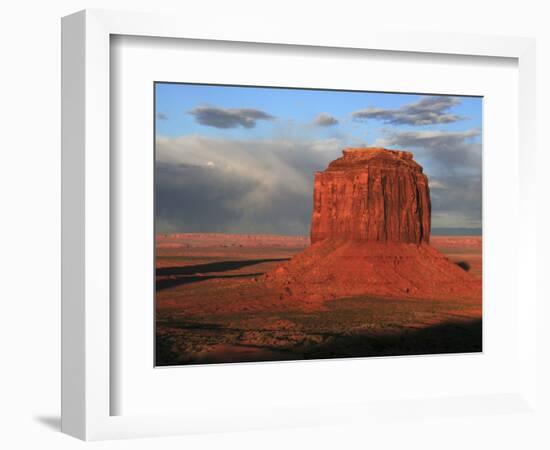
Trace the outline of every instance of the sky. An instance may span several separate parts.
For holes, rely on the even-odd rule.
[[[348,147],[378,146],[411,151],[429,179],[432,203],[432,229],[436,234],[479,233],[481,226],[481,207],[482,97],[470,97],[300,89],[245,87],[171,83],[155,83],[155,134],[156,229],[158,233],[183,232],[266,233],[289,235],[308,235],[310,226],[314,172],[323,170]]]

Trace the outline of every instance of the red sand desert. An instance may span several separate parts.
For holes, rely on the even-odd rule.
[[[170,365],[232,362],[468,352],[481,351],[481,236],[430,236],[431,210],[428,179],[410,152],[375,149],[348,149],[324,171],[315,174],[311,237],[298,236],[205,234],[182,233],[156,236],[156,287],[156,365]]]

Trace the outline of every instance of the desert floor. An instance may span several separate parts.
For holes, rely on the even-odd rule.
[[[156,364],[160,366],[211,363],[315,359],[327,358],[477,352],[482,350],[481,298],[474,300],[436,300],[376,298],[365,296],[310,303],[283,300],[275,293],[268,292],[255,280],[309,245],[306,237],[239,236],[208,234],[157,235],[156,300]],[[481,238],[473,236],[434,236],[430,242],[451,260],[476,277],[481,277]]]

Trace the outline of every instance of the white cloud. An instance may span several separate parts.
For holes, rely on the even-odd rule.
[[[448,188],[446,184],[439,180],[438,179],[430,178],[429,181],[429,185],[430,189],[446,189]]]

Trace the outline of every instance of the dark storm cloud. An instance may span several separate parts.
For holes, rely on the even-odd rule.
[[[385,138],[379,140],[378,144],[383,146],[406,149],[419,149],[419,156],[427,159],[431,166],[437,170],[449,173],[459,173],[468,170],[481,173],[481,144],[474,139],[481,135],[481,131],[476,129],[462,131],[453,132],[439,131],[419,131],[387,132]]]
[[[339,123],[337,119],[329,114],[324,112],[319,114],[315,117],[314,122],[315,125],[325,127],[335,125]]]
[[[436,179],[430,179],[430,188],[434,228],[443,227],[470,227],[477,228],[481,227],[482,195],[482,179],[481,174],[476,174],[472,175],[447,176],[443,183]],[[432,180],[436,181],[434,184]]]
[[[207,166],[202,167],[194,165],[180,164],[174,165],[157,162],[156,169],[156,204],[157,224],[160,232],[171,231],[195,231],[210,232],[223,231],[221,224],[230,223],[239,219],[240,211],[231,207],[233,199],[244,196],[248,191],[255,188],[254,181],[231,176]]]
[[[156,142],[157,232],[186,232],[264,233],[308,235],[311,216],[314,171],[324,170],[329,162],[337,158],[349,143],[346,137],[317,140],[276,138],[270,139],[223,139],[195,135],[175,138],[159,137]],[[479,227],[481,223],[481,145],[479,141],[479,129],[460,132],[422,131],[393,132],[385,131],[384,138],[372,143],[384,147],[411,150],[429,178],[431,190],[433,227]]]
[[[453,114],[448,113],[448,110],[454,106],[460,104],[460,100],[454,97],[440,96],[429,96],[423,98],[416,102],[404,105],[397,109],[371,108],[356,111],[352,113],[352,117],[358,121],[363,121],[371,119],[379,120],[385,123],[396,125],[423,125],[442,124],[456,122],[463,119],[463,117]]]
[[[414,154],[415,159],[423,166],[430,182],[432,205],[432,227],[481,227],[482,199],[482,162],[481,145],[477,139],[481,134],[480,130],[474,129],[459,132],[423,131],[386,132],[385,138],[378,140],[375,144],[389,148],[411,150]]]
[[[325,168],[329,162],[340,154],[343,143],[334,139],[317,141],[261,140],[224,140],[198,136],[188,136],[177,138],[158,138],[156,145],[157,232],[181,232],[268,233],[298,235],[308,234],[311,215],[313,178],[314,172]]]
[[[274,117],[260,110],[247,108],[229,109],[210,106],[197,106],[188,113],[193,115],[198,123],[207,126],[224,129],[241,127],[249,129],[255,127],[258,120],[272,120]]]
[[[158,112],[156,115],[157,119],[162,120],[166,120],[168,119],[168,115],[162,112]]]

